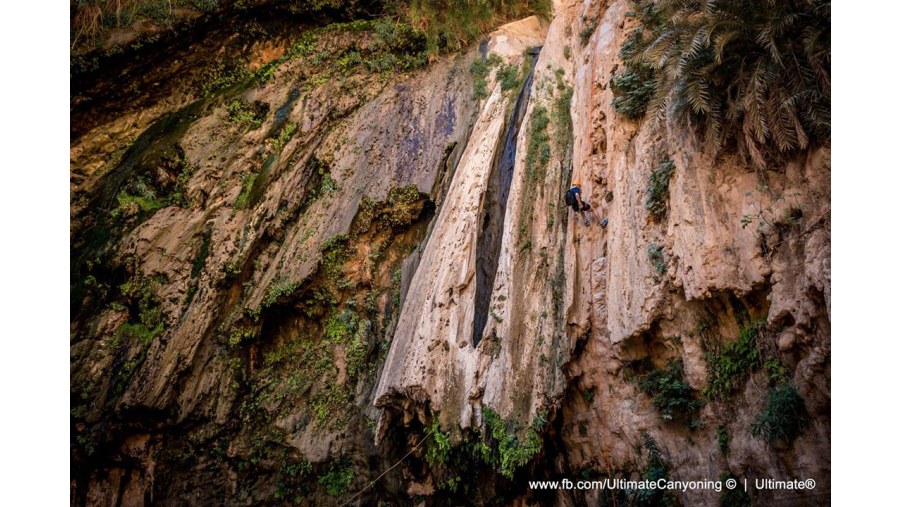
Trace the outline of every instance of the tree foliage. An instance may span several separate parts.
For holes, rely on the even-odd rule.
[[[458,50],[483,37],[500,24],[533,15],[548,15],[551,10],[551,2],[547,0],[396,0],[386,3],[386,10],[407,21],[410,25],[427,35],[429,54],[434,55],[441,52]]]
[[[334,20],[356,20],[377,17],[384,17],[408,24],[426,37],[429,55],[434,56],[441,52],[456,51],[479,39],[501,24],[535,14],[545,16],[551,12],[551,2],[547,0],[385,0],[381,1],[345,0],[81,0],[70,0],[70,19],[72,30],[72,48],[81,43],[91,50],[110,28],[129,26],[139,19],[148,19],[155,24],[170,28],[176,23],[177,8],[206,12],[218,10],[278,9],[303,16],[321,15]]]
[[[717,150],[734,145],[759,167],[778,156],[797,152],[830,140],[830,1],[820,0],[658,0],[641,4],[643,17],[662,21],[658,26],[649,26],[653,33],[644,51],[636,56],[654,68],[656,93],[649,106],[657,121],[670,119],[696,126],[708,144]]]

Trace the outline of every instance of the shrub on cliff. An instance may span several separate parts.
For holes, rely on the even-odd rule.
[[[649,179],[647,189],[647,196],[645,202],[645,208],[657,219],[665,217],[669,198],[669,181],[674,173],[675,165],[671,159],[666,158],[660,162],[656,169],[653,170]]]
[[[763,438],[770,443],[780,441],[789,443],[801,435],[808,424],[808,415],[803,398],[791,384],[785,384],[769,390],[764,408],[750,428],[754,436]]]
[[[617,112],[630,119],[638,119],[644,116],[648,105],[655,91],[654,69],[638,58],[646,45],[642,30],[634,30],[621,48],[619,54],[623,58],[624,69],[613,76],[610,82],[610,86],[615,96],[613,105]]]
[[[765,320],[755,320],[747,323],[741,327],[738,339],[733,342],[723,345],[716,340],[704,340],[703,344],[708,373],[708,385],[704,392],[707,397],[713,400],[724,400],[729,398],[741,389],[752,371],[759,366],[761,361],[758,340],[759,336],[765,329]]]
[[[517,425],[504,421],[499,415],[488,408],[484,409],[484,424],[485,432],[493,441],[497,443],[496,448],[483,447],[483,458],[485,462],[493,464],[503,476],[512,479],[516,471],[530,462],[541,449],[542,443],[540,435],[541,425],[536,423],[534,427],[530,427],[526,430],[524,439],[519,439],[515,433]]]
[[[342,460],[333,464],[327,473],[319,477],[318,481],[325,489],[330,496],[337,497],[344,495],[348,490],[353,481],[355,473],[349,461]]]
[[[684,363],[680,360],[670,360],[664,368],[654,370],[643,377],[638,382],[638,387],[647,394],[653,397],[653,404],[663,420],[679,420],[686,421],[692,427],[699,425],[698,414],[704,403],[695,397],[694,391],[684,379]]]
[[[308,0],[304,1],[256,0],[238,2],[221,0],[71,0],[70,5],[71,46],[79,51],[95,50],[112,29],[130,26],[141,20],[146,20],[159,27],[173,28],[192,18],[190,11],[202,13],[214,11],[249,11],[252,6],[258,13],[268,9],[282,16],[286,14],[324,20],[342,21],[365,20],[378,17],[395,21],[407,31],[404,38],[424,36],[427,41],[427,52],[431,57],[443,52],[457,51],[476,41],[501,24],[534,15],[549,15],[552,3],[548,0],[393,0],[383,2],[363,2],[359,0]]]
[[[500,24],[533,15],[547,15],[551,10],[551,2],[546,0],[412,0],[410,1],[396,1],[388,4],[388,10],[394,12],[407,21],[415,28],[426,34],[429,53],[433,55],[442,52],[458,50],[477,40]]]

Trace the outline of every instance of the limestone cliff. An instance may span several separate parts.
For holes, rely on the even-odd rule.
[[[732,152],[713,153],[680,125],[627,119],[616,111],[611,81],[623,64],[620,49],[638,24],[631,1],[556,2],[550,20],[533,17],[506,24],[466,51],[425,61],[423,39],[393,20],[303,25],[255,11],[201,21],[189,37],[176,33],[72,63],[72,505],[213,504],[507,504],[612,505],[626,501],[715,505],[723,493],[695,490],[638,500],[603,491],[531,490],[528,479],[664,476],[684,480],[763,477],[815,479],[816,490],[791,494],[751,490],[752,504],[817,505],[828,500],[830,483],[830,153],[827,144],[762,171]],[[773,395],[800,396],[805,424],[792,438],[767,438],[756,428]],[[572,181],[582,181],[584,195],[609,224],[585,226],[562,200]],[[651,208],[648,182],[663,173],[666,185],[660,207]],[[677,386],[677,397],[660,395],[659,378]]]

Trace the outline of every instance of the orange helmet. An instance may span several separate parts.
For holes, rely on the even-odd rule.
[[[582,183],[579,181],[574,181],[573,184],[573,186],[578,186],[578,187],[582,186]]]

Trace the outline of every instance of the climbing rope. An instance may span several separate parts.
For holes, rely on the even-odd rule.
[[[430,436],[433,430],[429,430],[425,435],[418,443],[397,462],[373,480],[348,500],[340,505],[340,507],[345,507],[355,500],[365,491],[374,485],[374,484],[388,473],[399,465],[409,456],[424,443],[426,439]]]

